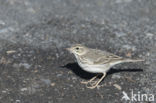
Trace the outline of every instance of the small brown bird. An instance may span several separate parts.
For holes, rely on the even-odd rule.
[[[92,89],[97,87],[99,83],[103,80],[106,75],[107,71],[113,66],[120,63],[129,62],[134,62],[145,61],[140,59],[135,60],[133,59],[123,58],[121,57],[108,52],[100,50],[89,48],[80,44],[76,44],[69,48],[67,48],[67,50],[74,54],[79,65],[82,69],[88,72],[95,73],[101,73],[103,74],[101,78],[97,81],[93,81],[97,78],[98,75],[94,77],[88,81],[86,82],[81,82],[85,84],[92,83],[91,86],[88,86],[86,87]]]

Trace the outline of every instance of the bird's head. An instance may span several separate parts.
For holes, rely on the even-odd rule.
[[[83,54],[87,53],[88,50],[87,47],[84,46],[80,44],[75,44],[77,45],[74,45],[69,48],[67,48],[67,50],[74,54],[79,55],[85,55]]]

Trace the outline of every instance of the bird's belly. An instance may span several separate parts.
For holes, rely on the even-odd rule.
[[[106,65],[91,65],[83,64],[79,64],[82,69],[88,72],[95,73],[103,73],[108,71],[109,69],[110,68]]]

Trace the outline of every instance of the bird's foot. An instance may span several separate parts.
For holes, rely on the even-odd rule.
[[[87,88],[92,89],[96,88],[98,85],[92,85],[90,86],[86,85]]]
[[[90,85],[92,86],[88,86],[86,83],[86,87],[90,89],[94,89],[94,88],[98,87],[99,83],[103,80],[106,75],[106,73],[104,73],[102,77],[97,81],[95,83],[95,81],[91,84]]]
[[[92,83],[96,82],[94,81],[97,77],[99,75],[97,75],[95,76],[88,81],[81,81],[82,84],[86,84],[90,83],[94,82]]]
[[[91,85],[96,83],[96,81],[82,81],[79,83],[86,84],[91,84]]]

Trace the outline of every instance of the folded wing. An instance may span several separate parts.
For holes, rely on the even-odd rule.
[[[123,58],[119,56],[113,54],[105,51],[93,49],[92,48],[90,53],[89,51],[85,56],[83,56],[84,61],[88,62],[90,64],[95,64],[93,65],[98,64],[104,64],[115,61],[123,60]]]

